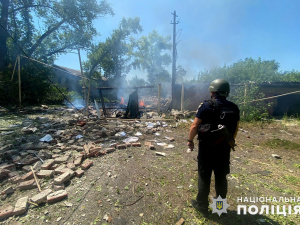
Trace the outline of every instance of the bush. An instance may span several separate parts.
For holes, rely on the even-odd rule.
[[[263,98],[264,94],[260,92],[259,91],[258,86],[254,84],[245,84],[248,86],[240,86],[236,88],[230,96],[231,96],[232,100],[238,104],[240,110],[241,120],[248,121],[259,121],[267,118],[268,116],[267,107],[270,107],[270,104],[268,104],[263,101],[258,101],[252,102],[253,100],[257,100]],[[246,87],[246,92],[245,90]]]

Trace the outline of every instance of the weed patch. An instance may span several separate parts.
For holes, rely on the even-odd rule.
[[[292,142],[288,140],[284,140],[276,138],[275,139],[269,140],[262,144],[262,145],[267,147],[280,149],[281,148],[288,150],[295,150],[300,151],[300,144],[293,142]]]

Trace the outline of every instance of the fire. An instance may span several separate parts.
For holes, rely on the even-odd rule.
[[[121,100],[120,104],[124,104],[125,103],[124,98],[125,97],[121,97]]]
[[[144,107],[145,105],[144,100],[141,100],[139,104],[140,107]]]

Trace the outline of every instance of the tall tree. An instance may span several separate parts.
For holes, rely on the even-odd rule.
[[[300,72],[298,71],[293,70],[291,71],[286,71],[282,74],[281,81],[286,82],[300,82]]]
[[[231,83],[237,84],[252,81],[257,83],[275,81],[279,81],[281,77],[278,71],[280,65],[274,60],[262,60],[259,57],[257,60],[250,58],[246,58],[245,60],[241,60],[229,66],[224,65],[223,67],[215,67],[209,70],[206,70],[198,74],[198,80],[202,82],[210,82],[215,79],[220,78],[227,79]]]
[[[148,80],[150,84],[157,84],[158,82],[169,81],[170,79],[170,75],[167,70],[167,66],[169,66],[171,62],[171,58],[168,53],[171,49],[172,45],[170,36],[165,37],[158,34],[158,32],[154,30],[148,36],[144,36],[137,40],[133,40],[132,50],[131,53],[133,57],[133,62],[132,64],[134,68],[146,71],[148,75]]]
[[[20,51],[16,45],[9,37],[9,33],[13,38],[29,57],[33,57],[44,60],[48,59],[53,60],[57,55],[74,49],[88,47],[91,43],[91,41],[96,32],[92,22],[98,17],[114,13],[106,0],[102,0],[99,4],[96,0],[60,0],[56,1],[48,0],[1,0],[0,8],[1,12],[0,43],[0,71],[3,71],[7,66],[9,61],[13,59]]]
[[[111,37],[108,37],[104,43],[102,42],[96,45],[92,45],[91,51],[88,55],[88,60],[85,64],[85,68],[89,73],[89,77],[96,77],[103,76],[106,78],[115,80],[120,78],[124,75],[129,72],[130,66],[128,63],[130,59],[130,55],[128,53],[130,50],[130,38],[129,38],[132,34],[136,34],[142,31],[142,28],[140,24],[140,18],[129,18],[127,19],[123,18],[119,25],[118,29],[113,30]]]

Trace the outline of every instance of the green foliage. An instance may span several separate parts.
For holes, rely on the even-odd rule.
[[[259,57],[257,60],[250,58],[246,58],[245,60],[241,60],[229,66],[224,65],[223,67],[215,67],[209,70],[204,71],[199,73],[197,78],[198,82],[210,83],[213,79],[221,78],[226,79],[230,84],[234,84],[239,86],[231,86],[230,99],[237,103],[240,109],[241,113],[241,119],[248,121],[258,120],[262,120],[268,116],[267,108],[271,106],[269,103],[262,101],[253,101],[255,100],[263,98],[264,94],[259,91],[258,84],[265,82],[272,82],[281,80],[281,76],[278,71],[279,65],[275,60],[262,60]]]
[[[287,72],[287,71],[282,74],[281,81],[286,82],[300,82],[300,72],[292,70],[293,71]]]
[[[283,176],[283,178],[284,180],[289,182],[290,183],[295,185],[299,185],[300,183],[300,178],[289,175],[287,175]]]
[[[258,87],[256,84],[246,83],[244,87],[244,85],[238,87],[231,90],[230,99],[238,104],[241,114],[241,119],[247,121],[258,121],[266,118],[268,115],[267,108],[271,105],[269,105],[263,101],[256,101],[252,102],[253,100],[260,99],[264,97],[264,94],[260,92]]]
[[[69,101],[73,101],[77,99],[81,99],[83,97],[77,92],[75,91],[71,91],[66,94],[66,95]]]
[[[26,55],[49,64],[52,64],[57,55],[80,48],[85,48],[90,46],[92,39],[97,33],[93,25],[92,21],[102,15],[113,14],[112,10],[108,3],[104,0],[100,1],[92,0],[64,0],[56,1],[46,0],[42,1],[38,0],[18,1],[6,0],[8,1],[1,1],[0,8],[1,13],[0,17],[1,23],[5,29],[0,29],[0,101],[9,104],[17,104],[19,99],[18,94],[18,82],[16,78],[12,81],[10,81],[11,72],[17,55],[26,53]],[[59,102],[63,99],[51,86],[48,80],[48,71],[40,71],[36,68],[25,58],[21,58],[22,104],[38,104],[47,102]],[[12,35],[13,39],[8,35]]]
[[[45,97],[45,103],[50,104],[61,104],[65,101],[65,97],[63,96],[68,96],[67,90],[65,88],[59,87],[60,93],[59,92],[55,86],[51,84],[49,87],[47,94]],[[70,101],[72,101],[71,99],[70,97]],[[71,95],[72,97],[72,94]]]
[[[56,55],[71,50],[84,47],[88,47],[91,43],[93,36],[97,34],[92,22],[101,15],[114,14],[108,3],[104,0],[98,3],[96,0],[69,0],[53,1],[47,0],[41,1],[37,0],[21,1],[13,1],[9,0],[8,7],[5,5],[0,5],[1,9],[1,20],[8,32],[13,35],[14,40],[21,46],[28,56],[50,62],[53,61]],[[0,36],[4,36],[6,40],[0,41],[1,49],[8,49],[8,52],[1,52],[0,60],[6,58],[13,60],[20,51],[15,43],[8,36],[4,30],[0,28]]]
[[[300,164],[294,164],[293,166],[299,169],[300,169]]]
[[[89,77],[98,78],[104,77],[111,80],[118,80],[124,77],[125,74],[129,72],[130,68],[128,64],[130,59],[129,55],[131,44],[128,40],[130,35],[140,33],[142,29],[139,18],[129,18],[127,19],[123,18],[119,25],[118,29],[113,30],[111,37],[107,38],[105,42],[101,42],[96,45],[92,45],[90,53],[88,55],[88,61],[84,63],[85,70],[88,71]]]
[[[170,65],[171,61],[171,56],[166,52],[170,51],[172,46],[170,42],[170,36],[164,37],[159,35],[157,31],[153,30],[148,36],[143,36],[137,40],[132,39],[132,50],[130,54],[133,58],[133,62],[132,65],[134,69],[139,69],[147,72],[148,76],[148,82],[153,85],[154,84],[161,83],[165,81],[170,81],[170,75],[166,69],[166,67]]]
[[[224,65],[223,67],[215,67],[209,70],[206,70],[198,74],[198,81],[210,83],[213,79],[222,78],[227,80],[231,83],[236,84],[240,84],[251,81],[258,83],[274,81],[280,81],[281,77],[278,71],[279,65],[275,60],[262,60],[259,57],[257,60],[250,58],[246,58],[245,60],[241,60],[229,66]]]

